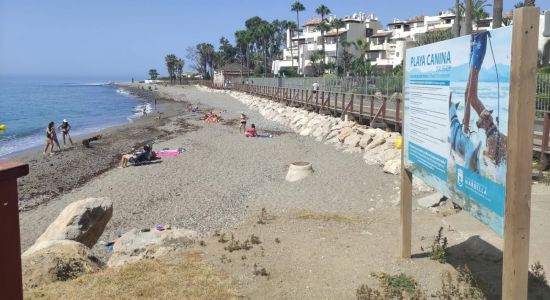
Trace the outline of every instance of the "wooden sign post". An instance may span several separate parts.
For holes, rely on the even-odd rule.
[[[526,7],[514,10],[514,20],[512,40],[511,80],[510,93],[507,159],[507,169],[504,238],[502,299],[511,300],[527,299],[529,252],[531,181],[532,171],[532,147],[535,111],[536,85],[536,73],[539,30],[539,9],[535,7]]]
[[[454,136],[449,137],[449,146],[457,156],[462,155],[463,162],[451,161],[440,155],[443,143],[420,147],[407,139],[407,127],[417,124],[404,122],[414,116],[408,110],[408,105],[417,105],[414,110],[419,111],[423,101],[441,106],[442,98],[432,99],[419,97],[423,90],[415,90],[415,103],[404,101],[403,135],[400,209],[401,219],[401,258],[411,258],[412,214],[412,173],[427,179],[429,184],[443,193],[449,193],[452,201],[465,201],[480,208],[484,214],[480,219],[504,237],[502,291],[502,299],[511,300],[527,299],[529,252],[531,182],[532,164],[532,146],[535,111],[537,51],[540,12],[538,7],[525,7],[514,10],[514,23],[511,32],[511,51],[506,62],[503,56],[510,48],[510,38],[510,30],[503,28],[473,37],[469,39],[464,37],[411,49],[414,54],[404,65],[404,99],[412,99],[410,87],[421,86],[424,90],[430,89],[442,96],[449,92],[449,110],[447,120],[441,118],[443,111],[438,109],[440,123],[449,122]],[[482,144],[471,140],[468,135],[457,133],[461,125],[458,109],[462,103],[460,98],[451,100],[452,95],[449,91],[461,87],[451,80],[437,76],[438,72],[453,72],[457,64],[465,62],[460,51],[453,52],[459,62],[451,61],[451,52],[440,52],[451,44],[468,48],[475,43],[477,48],[470,56],[470,77],[475,67],[477,74],[488,69],[482,67],[485,50],[479,50],[483,38],[488,39],[493,61],[489,61],[485,66],[494,63],[496,81],[484,81],[485,87],[492,84],[496,85],[496,98],[500,106],[502,81],[498,77],[498,68],[509,66],[509,85],[507,127],[499,127],[499,115],[495,114],[497,133],[507,137],[505,164],[505,183],[487,180],[470,154],[457,152],[455,145],[459,143],[480,157],[476,152]],[[501,37],[499,41],[502,49],[495,48],[501,62],[497,65],[491,41],[497,35]],[[441,127],[430,134],[445,135],[449,129]],[[416,142],[422,143],[422,134],[416,130]],[[413,67],[408,74],[405,69],[408,62]],[[433,65],[443,65],[434,72]],[[502,144],[497,140],[497,151]],[[417,74],[426,74],[427,80]],[[502,191],[499,198],[495,191]],[[487,135],[492,133],[484,129]],[[495,164],[504,164],[499,160]],[[475,190],[466,190],[473,186]],[[440,108],[434,106],[433,111]],[[432,140],[444,141],[440,138]],[[466,102],[468,110],[470,104]]]

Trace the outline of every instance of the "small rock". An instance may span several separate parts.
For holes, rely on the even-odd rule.
[[[437,206],[444,198],[445,197],[441,194],[439,193],[435,193],[422,198],[421,198],[417,200],[418,205],[419,205],[426,208]]]

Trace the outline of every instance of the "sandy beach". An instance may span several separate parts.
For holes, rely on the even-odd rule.
[[[440,264],[422,255],[420,249],[428,248],[439,227],[444,227],[455,259],[450,263],[456,267],[473,261],[480,275],[492,270],[485,280],[498,293],[499,274],[495,273],[501,263],[502,240],[496,234],[464,212],[444,217],[414,204],[413,252],[419,256],[413,261],[397,259],[399,228],[399,176],[384,173],[380,167],[364,165],[361,153],[343,153],[310,137],[299,136],[277,123],[269,121],[226,94],[210,93],[192,86],[160,87],[156,93],[140,96],[171,99],[158,102],[164,117],[159,121],[150,116],[131,124],[110,129],[101,133],[105,136],[89,150],[80,145],[47,158],[38,153],[18,157],[31,165],[31,174],[20,181],[22,250],[27,249],[55,218],[63,208],[71,202],[89,197],[110,197],[114,204],[114,213],[101,239],[112,240],[117,231],[125,232],[133,228],[148,228],[161,224],[196,230],[207,242],[207,247],[195,247],[205,255],[204,260],[231,275],[243,294],[255,299],[287,297],[291,299],[352,298],[360,283],[376,281],[369,276],[371,271],[404,272],[411,274],[429,291],[434,291],[440,284],[441,271],[452,269],[449,264]],[[233,264],[220,263],[219,257],[223,252],[212,235],[216,230],[241,235],[256,233],[267,240],[282,239],[281,247],[272,242],[265,243],[266,251],[254,253],[255,261],[269,268],[273,281],[260,280],[247,273],[253,261]],[[134,146],[142,145],[148,141],[154,141],[154,149],[183,147],[186,151],[177,157],[165,157],[155,163],[122,169],[115,168],[121,153]],[[547,187],[535,185],[533,199],[533,233],[532,260],[550,264],[544,250],[550,241],[550,237],[544,229],[544,212],[550,209],[543,200],[548,191]],[[298,182],[289,183],[284,180],[289,163],[297,161],[312,162],[314,175]],[[238,130],[238,119],[241,112],[246,113],[259,131],[273,134],[273,139],[245,138]],[[368,220],[364,222],[337,222],[296,218],[297,213],[305,211],[335,214]],[[200,118],[204,111],[220,111],[224,120],[218,124],[205,124]],[[265,227],[257,227],[257,216],[263,207],[277,218]],[[96,245],[92,251],[101,257],[109,257],[105,246]],[[186,112],[187,103],[199,104],[200,111],[195,113]]]
[[[116,231],[166,224],[197,230],[203,234],[236,225],[250,212],[265,206],[269,208],[299,207],[313,209],[321,204],[325,210],[336,210],[344,212],[365,211],[372,207],[397,202],[396,177],[385,174],[377,167],[355,167],[360,158],[353,155],[335,155],[331,146],[320,147],[319,143],[307,138],[298,138],[280,125],[266,120],[257,113],[249,111],[250,123],[255,123],[260,132],[274,133],[273,139],[249,139],[238,133],[237,118],[247,107],[224,95],[210,95],[190,87],[168,87],[161,90],[160,95],[180,99],[184,97],[193,103],[199,103],[200,113],[183,112],[186,102],[165,102],[167,113],[161,125],[151,118],[107,131],[104,138],[94,145],[93,154],[82,153],[81,146],[48,158],[36,153],[30,161],[32,177],[24,178],[20,192],[24,210],[21,214],[23,249],[27,248],[68,203],[88,197],[108,196],[113,199],[116,212],[105,233],[105,239],[113,238]],[[115,169],[122,151],[150,140],[158,140],[153,148],[186,148],[182,156],[162,158],[158,163],[124,169]],[[26,188],[43,189],[50,184],[39,181],[59,165],[67,170],[55,172],[54,178],[73,178],[75,185],[63,187],[72,191],[51,195],[56,199],[30,210],[39,202],[29,195]],[[288,163],[301,160],[313,162],[316,174],[327,174],[325,179],[288,186],[284,180]],[[201,111],[220,110],[225,121],[220,124],[207,125],[200,121]],[[351,181],[345,182],[336,177],[330,180],[330,174],[339,174],[364,179],[360,187]],[[362,195],[368,191],[376,191],[366,202]],[[53,179],[55,185],[63,184],[59,180]],[[325,197],[332,190],[334,195]],[[89,161],[82,161],[82,157],[87,157]],[[96,156],[104,157],[97,162]],[[42,182],[40,188],[35,183]]]

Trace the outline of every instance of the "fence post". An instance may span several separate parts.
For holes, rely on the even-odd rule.
[[[22,177],[27,175],[29,171],[28,165],[7,161],[0,161],[0,191],[2,191],[2,200],[0,200],[0,220],[2,220],[2,226],[0,226],[0,233],[3,238],[3,246],[0,251],[0,290],[7,299],[23,299],[22,282],[21,257],[19,218],[17,182],[17,178]]]
[[[370,119],[372,123],[372,119],[374,116],[374,96],[370,96]]]
[[[548,162],[546,156],[546,152],[548,149],[549,145],[548,145],[550,137],[549,138],[550,132],[550,112],[545,112],[544,115],[544,119],[542,136],[541,153],[540,159],[541,165],[541,170],[544,170],[546,167]]]
[[[319,93],[318,91],[315,93],[316,97],[316,108],[318,107],[318,103]],[[321,99],[323,103],[324,95],[324,91],[323,91],[321,97],[323,99]]]
[[[386,112],[387,100],[387,96],[383,96],[383,102],[382,106],[383,104],[382,115],[382,119],[385,124],[386,120]]]
[[[342,95],[342,112],[344,112],[345,108],[345,101],[346,95],[344,92]]]
[[[361,95],[360,102],[360,103],[359,120],[361,124],[363,121],[363,111],[364,99],[364,95]]]
[[[400,128],[399,122],[400,118],[400,106],[401,100],[398,96],[396,99],[396,105],[395,112],[396,110],[395,121],[395,131],[397,131],[398,132]]]

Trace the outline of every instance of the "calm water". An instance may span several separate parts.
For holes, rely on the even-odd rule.
[[[130,122],[141,114],[144,104],[150,109],[150,105],[144,103],[114,86],[99,82],[70,81],[62,80],[12,80],[0,79],[0,124],[5,124],[8,128],[0,131],[0,158],[44,144],[45,132],[48,123],[53,120],[57,126],[66,118],[72,127],[71,136],[96,132],[105,128]],[[62,142],[62,138],[58,129],[58,139]]]

